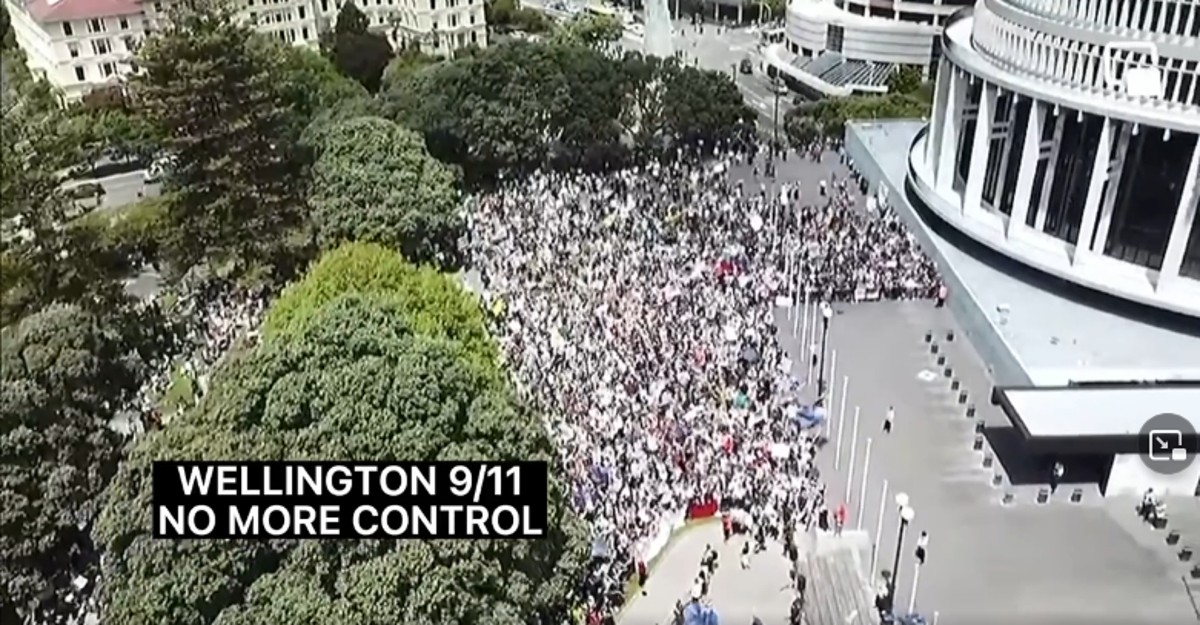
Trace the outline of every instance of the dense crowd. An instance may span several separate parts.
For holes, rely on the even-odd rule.
[[[162,341],[167,344],[168,357],[150,364],[154,370],[136,398],[137,405],[133,407],[140,419],[131,420],[130,425],[136,428],[158,427],[173,416],[173,411],[185,408],[207,392],[210,374],[218,362],[239,339],[252,344],[257,343],[259,327],[266,309],[267,293],[261,290],[249,290],[214,280],[199,283],[185,282],[179,293],[172,293],[171,302],[164,304],[164,293],[156,293],[142,302],[142,306],[169,306],[171,325],[163,330]],[[186,378],[192,397],[183,397],[184,404],[176,406],[164,406],[160,403],[173,383],[179,383],[180,378]]]
[[[850,207],[851,189],[842,184],[815,192],[739,179],[730,172],[757,167],[754,155],[732,154],[704,163],[684,162],[605,174],[543,173],[474,198],[469,205],[471,262],[481,273],[502,348],[519,389],[544,412],[574,486],[573,504],[592,523],[596,572],[587,590],[592,614],[611,614],[619,602],[627,575],[645,572],[645,552],[680,510],[720,508],[740,513],[761,550],[767,537],[777,537],[788,549],[796,526],[831,525],[819,476],[811,461],[818,445],[800,397],[807,392],[777,342],[772,310],[777,297],[797,298],[798,287],[814,298],[848,300],[867,293],[888,298],[929,296],[937,276],[898,221],[889,215],[865,214]]]

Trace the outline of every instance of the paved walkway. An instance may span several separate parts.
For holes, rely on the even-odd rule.
[[[878,521],[883,478],[889,481],[877,570],[892,568],[898,526],[893,494],[901,490],[910,495],[916,516],[903,548],[897,596],[901,609],[909,604],[914,576],[913,548],[916,534],[927,530],[931,536],[928,561],[921,571],[916,608],[929,614],[939,611],[941,623],[997,623],[1053,619],[1072,622],[1182,623],[1196,619],[1181,585],[1178,568],[1165,566],[1160,554],[1135,540],[1113,520],[1103,505],[1072,504],[1060,498],[1044,506],[1023,499],[1005,507],[1000,501],[1004,490],[991,487],[993,470],[981,467],[982,452],[973,451],[974,427],[929,353],[923,337],[927,329],[943,335],[954,327],[953,319],[927,302],[889,302],[835,306],[838,312],[831,324],[829,346],[837,351],[837,391],[832,408],[833,440],[817,458],[833,501],[848,497],[851,503],[850,527],[858,527],[859,499],[865,499],[863,528],[873,535]],[[954,363],[980,412],[987,411],[988,377],[980,362],[967,353],[965,341],[955,350]],[[835,469],[836,425],[843,375],[850,377],[840,464]],[[861,409],[853,477],[847,489],[855,406]],[[865,498],[859,495],[868,437],[873,441]],[[882,420],[890,404],[897,410],[893,433],[882,434]],[[796,349],[794,338],[785,347]]]
[[[710,589],[710,598],[723,624],[748,625],[756,615],[767,625],[785,625],[792,598],[790,589],[789,564],[778,545],[771,545],[767,551],[753,556],[749,570],[741,570],[738,560],[745,537],[736,537],[728,543],[724,543],[720,523],[713,522],[689,527],[679,533],[656,563],[647,581],[644,595],[633,598],[617,621],[624,625],[664,625],[671,623],[676,602],[688,596],[693,586],[706,545],[712,544],[719,552],[719,566]]]

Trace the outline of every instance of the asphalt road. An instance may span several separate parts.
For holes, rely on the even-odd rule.
[[[122,207],[136,202],[145,197],[153,197],[158,195],[162,189],[158,183],[149,184],[145,183],[145,173],[143,169],[135,171],[117,174],[96,179],[76,180],[63,185],[64,190],[69,190],[86,184],[95,183],[101,185],[105,192],[98,206],[91,200],[81,200],[79,206],[90,209],[109,210]]]

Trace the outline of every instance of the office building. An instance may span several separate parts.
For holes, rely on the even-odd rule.
[[[767,61],[786,76],[795,88],[814,97],[886,92],[886,80],[897,66],[906,65],[928,68],[938,57],[938,35],[951,14],[964,6],[972,4],[974,0],[792,0],[787,6],[784,42],[764,51]]]
[[[31,71],[61,89],[67,99],[78,99],[94,88],[118,82],[121,77],[137,70],[134,52],[139,41],[147,36],[171,14],[171,0],[5,0],[18,45],[24,50]],[[372,29],[387,36],[394,47],[415,46],[432,55],[449,56],[456,50],[472,45],[484,47],[488,42],[483,0],[359,0],[358,7],[364,12]],[[239,18],[287,44],[316,46],[323,29],[334,24],[342,0],[238,0]]]

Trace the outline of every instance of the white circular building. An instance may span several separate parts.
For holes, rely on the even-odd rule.
[[[1195,0],[979,0],[975,7],[953,15],[943,33],[931,124],[915,141],[908,156],[910,193],[941,221],[992,250],[1058,278],[1134,302],[1200,318],[1200,221],[1196,217],[1200,186],[1200,8]]]
[[[949,17],[958,9],[973,4],[973,0],[792,0],[787,5],[783,44],[772,48],[767,55],[769,62],[809,88],[816,95],[847,95],[853,93],[886,92],[886,79],[898,64],[927,67],[938,58],[938,36]]]

